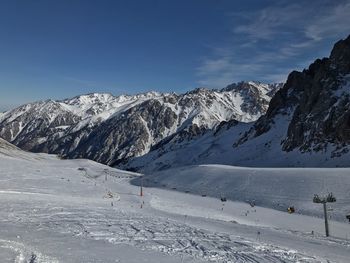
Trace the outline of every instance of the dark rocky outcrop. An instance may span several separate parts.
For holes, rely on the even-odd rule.
[[[350,141],[350,35],[347,39],[336,42],[329,58],[318,59],[302,72],[295,71],[290,74],[286,83],[275,95],[271,100],[266,115],[260,118],[251,130],[245,133],[234,145],[235,148],[251,138],[257,137],[269,131],[272,125],[276,122],[277,116],[286,116],[281,118],[289,122],[286,136],[281,142],[282,150],[287,152],[298,148],[301,152],[318,151],[323,151],[327,149],[327,146],[332,145],[336,147],[334,154],[344,151]]]

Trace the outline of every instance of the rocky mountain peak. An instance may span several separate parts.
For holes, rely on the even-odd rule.
[[[348,74],[350,71],[350,34],[345,40],[341,40],[337,42],[334,46],[330,56],[331,64],[340,74]]]
[[[301,152],[320,151],[324,151],[329,147],[333,148],[333,154],[348,150],[344,143],[350,142],[350,80],[349,76],[350,72],[350,38],[336,42],[329,58],[318,59],[305,70],[301,72],[294,71],[289,74],[286,84],[281,88],[271,100],[266,115],[262,117],[255,123],[254,127],[241,138],[233,145],[237,146],[246,141],[252,137],[257,137],[270,131],[271,128],[278,129],[277,123],[288,123],[288,126],[285,137],[280,142],[284,151],[291,151],[298,148]]]
[[[206,93],[210,91],[208,88],[203,87],[200,87],[196,88],[192,90],[185,93],[186,94],[195,94]]]
[[[61,101],[70,105],[78,105],[95,103],[102,102],[106,102],[114,98],[115,97],[111,94],[109,93],[90,93],[88,94],[80,95],[72,98]]]

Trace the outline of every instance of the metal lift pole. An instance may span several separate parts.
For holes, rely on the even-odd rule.
[[[325,223],[325,227],[326,237],[330,236],[329,235],[329,231],[328,218],[327,211],[326,202],[323,202],[324,213]]]

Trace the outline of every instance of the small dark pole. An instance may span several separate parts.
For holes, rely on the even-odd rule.
[[[107,181],[107,174],[108,176],[106,169],[105,171],[105,181]]]
[[[325,224],[325,229],[326,237],[330,236],[329,235],[329,228],[328,221],[327,208],[326,204],[327,202],[331,203],[332,202],[336,202],[336,198],[334,197],[332,193],[330,193],[326,196],[320,197],[316,194],[314,195],[313,202],[316,203],[322,203],[323,205],[324,212]]]
[[[141,180],[140,191],[140,195],[142,198],[143,194],[143,176],[141,176]]]

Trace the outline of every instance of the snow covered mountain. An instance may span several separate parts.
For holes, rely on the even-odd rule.
[[[124,95],[116,97],[110,94],[90,94],[60,101],[50,100],[27,104],[5,113],[0,116],[0,136],[10,142],[21,148],[29,151],[54,153],[69,158],[89,158],[105,164],[114,165],[124,162],[130,158],[148,153],[153,146],[176,134],[184,133],[188,136],[195,136],[216,127],[223,121],[237,120],[241,122],[249,122],[254,121],[267,111],[268,104],[271,98],[283,84],[276,84],[269,85],[256,82],[243,82],[233,84],[221,90],[210,90],[201,88],[182,94],[150,92],[133,96]]]
[[[172,138],[171,143],[161,144],[148,154],[131,160],[126,168],[145,171],[160,170],[172,167],[194,164],[206,164],[210,163],[262,167],[288,167],[292,166],[317,167],[324,167],[349,166],[350,152],[349,144],[350,140],[350,36],[336,43],[329,58],[318,59],[302,72],[295,71],[290,74],[286,83],[275,95],[272,99],[266,114],[253,123],[244,123],[232,120],[228,122],[223,122],[215,129],[195,138],[186,139]]]

